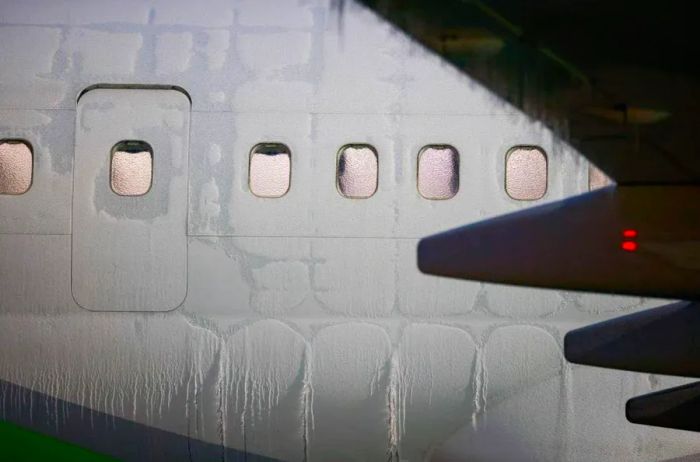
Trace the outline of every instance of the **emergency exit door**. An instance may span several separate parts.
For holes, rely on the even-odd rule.
[[[187,240],[186,236],[190,100],[184,92],[167,88],[96,88],[81,94],[77,107],[72,226],[72,291],[75,301],[85,309],[103,311],[167,311],[177,308],[185,299],[187,288]]]

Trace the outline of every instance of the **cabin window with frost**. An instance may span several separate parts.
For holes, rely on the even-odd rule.
[[[0,140],[0,194],[17,195],[27,192],[31,186],[33,173],[33,157],[31,147],[29,143],[21,140]]]
[[[110,180],[111,189],[117,194],[123,196],[140,196],[145,194],[150,190],[152,183],[153,161],[153,151],[150,145],[143,141],[128,140],[119,142],[112,148],[111,155]]]
[[[506,155],[506,163],[505,188],[508,195],[512,198],[518,200],[536,200],[542,198],[545,194],[547,189],[548,173],[547,158],[545,153],[541,148],[532,146],[517,146],[510,149]]]
[[[253,147],[250,154],[249,163],[249,186],[252,193],[258,197],[269,198],[277,198],[285,195],[288,191],[290,187],[291,169],[291,154],[289,149],[286,145],[279,143],[260,143]]]
[[[337,157],[337,188],[341,195],[348,198],[361,199],[368,198],[374,195],[377,189],[378,183],[378,158],[376,150],[372,146],[365,144],[353,144],[344,146],[340,150]]]
[[[592,164],[589,164],[589,191],[591,191],[609,186],[614,182],[602,171]]]
[[[447,145],[428,145],[421,149],[418,156],[418,163],[417,184],[418,190],[421,196],[427,199],[434,200],[442,200],[449,199],[455,196],[459,189],[459,154],[457,150],[451,146]]]

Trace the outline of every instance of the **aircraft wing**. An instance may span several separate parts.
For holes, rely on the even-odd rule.
[[[424,273],[479,281],[553,288],[700,300],[700,146],[698,108],[700,89],[697,67],[691,63],[699,48],[689,14],[683,7],[643,2],[631,3],[602,1],[542,2],[446,0],[437,4],[415,0],[363,0],[426,47],[528,115],[548,125],[615,181],[616,185],[582,195],[457,228],[422,239],[418,247],[418,266]],[[575,363],[645,372],[698,376],[697,347],[698,340],[697,303],[685,302],[649,310],[570,332],[565,338],[565,357]],[[699,383],[631,399],[626,406],[630,422],[700,431],[696,421]]]

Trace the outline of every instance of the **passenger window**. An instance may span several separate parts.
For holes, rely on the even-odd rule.
[[[32,183],[33,171],[33,158],[31,146],[28,142],[21,140],[7,140],[0,140],[0,194],[13,195],[19,195],[28,191]]]
[[[150,189],[152,184],[153,162],[153,151],[150,145],[144,141],[130,140],[126,140],[115,144],[111,151],[110,181],[111,189],[117,194],[123,196],[140,196],[146,194]]]
[[[512,198],[518,200],[536,200],[541,198],[545,195],[547,188],[547,181],[548,171],[546,154],[541,148],[532,146],[517,146],[510,149],[506,155],[506,163],[505,186],[507,194]]]
[[[417,184],[418,190],[421,196],[427,199],[434,200],[442,200],[449,199],[455,196],[459,189],[459,154],[457,150],[451,146],[447,145],[428,145],[421,149],[418,156],[418,163]]]
[[[286,145],[279,143],[260,143],[253,147],[250,154],[249,163],[249,186],[252,193],[258,197],[269,198],[277,198],[285,195],[288,191],[290,187],[291,171],[291,154],[289,149]]]
[[[609,186],[613,183],[612,179],[608,177],[605,173],[592,164],[589,164],[589,191],[591,191]]]
[[[354,144],[343,146],[340,150],[337,157],[337,172],[336,179],[337,188],[341,195],[348,198],[362,199],[370,197],[375,194],[378,184],[378,158],[376,150],[372,146],[365,144]]]

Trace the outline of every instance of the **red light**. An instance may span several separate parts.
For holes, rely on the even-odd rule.
[[[637,230],[633,229],[624,229],[622,235],[623,233],[623,237],[628,238],[636,238],[638,234]]]
[[[638,246],[637,242],[631,241],[623,241],[621,246],[623,250],[630,252],[633,252],[637,250]]]

